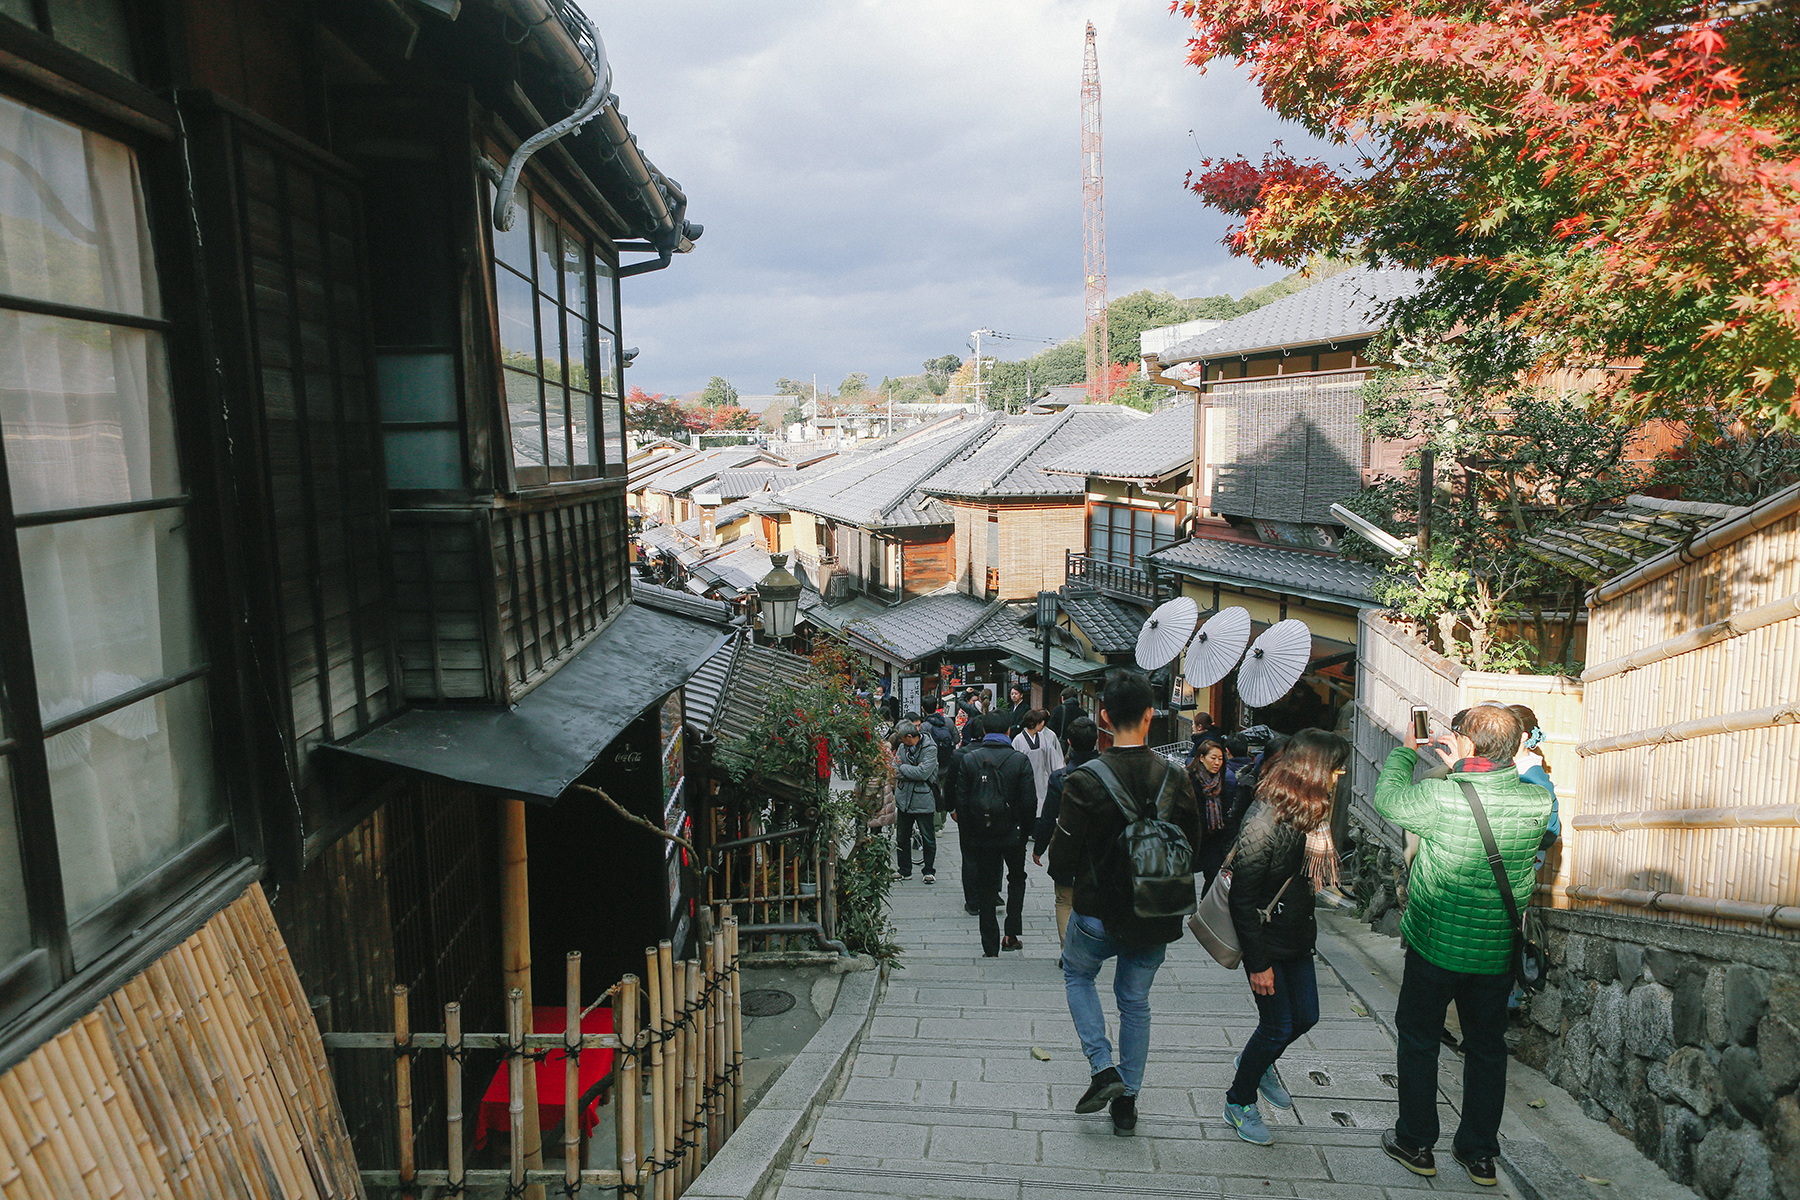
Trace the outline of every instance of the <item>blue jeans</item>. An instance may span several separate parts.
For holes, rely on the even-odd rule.
[[[1166,952],[1166,945],[1141,945],[1118,942],[1108,936],[1100,919],[1076,913],[1069,920],[1061,958],[1068,1005],[1092,1075],[1115,1065],[1095,982],[1101,964],[1106,958],[1117,957],[1113,988],[1119,1011],[1119,1069],[1127,1094],[1134,1096],[1140,1091],[1149,1046],[1150,1024],[1149,991]]]
[[[1259,1025],[1245,1044],[1233,1082],[1226,1095],[1227,1103],[1246,1105],[1257,1102],[1259,1082],[1267,1070],[1291,1044],[1317,1024],[1319,1017],[1319,1003],[1314,959],[1309,955],[1303,959],[1271,962],[1275,989],[1272,995],[1252,994],[1259,1013]]]

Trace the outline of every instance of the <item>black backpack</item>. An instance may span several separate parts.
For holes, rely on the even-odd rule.
[[[1157,798],[1147,811],[1127,793],[1118,777],[1102,759],[1096,758],[1075,769],[1089,771],[1108,790],[1127,822],[1111,849],[1095,864],[1095,878],[1102,895],[1111,899],[1120,913],[1127,912],[1144,919],[1179,917],[1194,913],[1197,909],[1192,847],[1185,832],[1168,818],[1178,790],[1174,767],[1167,768]]]
[[[936,745],[940,764],[946,764],[952,761],[955,748],[955,739],[952,727],[938,714],[926,719],[925,725]]]
[[[964,833],[983,839],[1001,837],[1010,831],[1015,823],[1014,815],[1002,787],[1001,769],[1006,757],[989,753],[972,753],[966,756],[965,763],[976,775],[960,806],[959,822]]]

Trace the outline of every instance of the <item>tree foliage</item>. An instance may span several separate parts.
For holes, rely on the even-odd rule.
[[[698,399],[702,405],[709,408],[735,405],[738,397],[736,389],[723,377],[715,375],[709,378]]]
[[[1720,409],[1790,426],[1800,425],[1800,86],[1800,26],[1785,3],[1752,3],[1704,12],[1669,0],[1610,0],[1573,7],[1508,0],[1376,0],[1350,5],[1303,0],[1178,0],[1174,7],[1195,24],[1189,60],[1202,68],[1219,57],[1241,61],[1274,111],[1354,153],[1346,166],[1296,158],[1276,149],[1259,161],[1209,160],[1189,183],[1209,204],[1244,218],[1227,243],[1257,260],[1296,263],[1313,253],[1344,254],[1437,271],[1435,282],[1393,313],[1400,325],[1450,312],[1464,325],[1460,366],[1476,373],[1639,360],[1608,403],[1625,416],[1669,415],[1706,423]]]
[[[626,395],[628,425],[634,431],[668,437],[685,437],[691,430],[690,422],[691,413],[681,405],[660,393],[650,393],[637,386],[632,386]]]

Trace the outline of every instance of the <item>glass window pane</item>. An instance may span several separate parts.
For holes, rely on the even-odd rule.
[[[162,335],[144,331],[0,310],[0,432],[4,438],[15,510],[21,513],[132,501],[180,493]]]
[[[539,389],[542,385],[535,377],[511,370],[503,370],[515,466],[544,466],[544,460]]]
[[[1089,554],[1104,559],[1109,558],[1110,550],[1109,535],[1106,522],[1104,506],[1095,506],[1090,516],[1088,535]]]
[[[387,353],[376,356],[382,418],[389,422],[445,422],[458,420],[454,359],[450,353]]]
[[[122,0],[47,0],[54,38],[80,53],[126,75],[134,74],[127,17]]]
[[[534,301],[530,285],[511,271],[496,266],[497,304],[503,365],[519,369],[535,371],[537,354],[533,317]]]
[[[601,406],[604,417],[603,442],[604,463],[611,465],[621,465],[625,463],[625,430],[626,426],[624,401],[621,397],[602,399]]]
[[[539,331],[542,349],[542,362],[541,373],[546,380],[561,381],[563,377],[563,332],[562,311],[554,301],[547,297],[540,296],[538,300],[539,316]]]
[[[124,313],[161,316],[136,160],[127,146],[0,97],[0,292]]]
[[[515,190],[514,220],[511,229],[506,231],[494,230],[493,235],[496,258],[529,278],[530,272],[530,237],[531,215],[534,210],[529,193],[522,185]],[[490,184],[489,193],[491,211],[495,190]]]
[[[533,206],[534,281],[538,289],[553,297],[558,296],[558,279],[560,275],[560,234],[554,219],[544,209]]]
[[[594,386],[591,375],[589,357],[588,322],[580,314],[570,311],[563,314],[567,335],[567,349],[569,372],[569,381],[572,387],[585,391],[592,390]]]
[[[616,339],[610,332],[601,331],[596,334],[594,353],[596,390],[609,395],[620,395],[621,391],[617,362]]]
[[[10,760],[0,755],[0,967],[4,967],[31,948],[29,912],[24,887],[15,805],[10,782]]]
[[[563,301],[566,306],[584,319],[588,313],[588,264],[590,257],[583,242],[575,235],[565,230],[562,243]]]
[[[548,383],[544,387],[547,465],[568,466],[568,437],[566,421],[566,405],[564,389],[558,384]]]
[[[593,422],[594,396],[580,392],[571,392],[569,398],[569,413],[572,445],[571,462],[576,465],[590,465],[596,462],[597,445],[592,443],[590,433]]]
[[[616,332],[619,328],[614,270],[604,258],[597,254],[591,258],[594,271],[598,306],[595,315],[598,325]]]
[[[389,427],[384,433],[387,487],[397,489],[431,489],[458,488],[462,486],[461,447],[459,430],[453,429],[411,429],[404,427]]]
[[[182,671],[201,662],[200,646],[191,602],[186,510],[177,508],[30,527],[18,531],[28,622],[44,719],[51,722],[156,679]],[[144,703],[100,719],[130,724]]]
[[[213,776],[205,680],[195,680],[58,736],[47,743],[51,790],[68,918],[77,922],[224,821],[224,806]]]

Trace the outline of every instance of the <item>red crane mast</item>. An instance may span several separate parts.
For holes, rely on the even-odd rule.
[[[1110,401],[1104,207],[1102,157],[1101,98],[1095,27],[1088,21],[1086,28],[1084,62],[1082,78],[1083,234],[1085,281],[1085,362],[1090,402]]]

